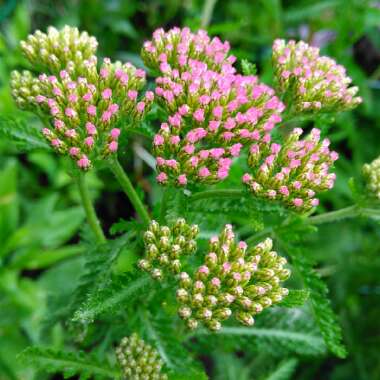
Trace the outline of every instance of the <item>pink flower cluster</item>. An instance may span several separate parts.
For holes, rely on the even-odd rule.
[[[241,180],[254,195],[269,200],[276,200],[297,211],[303,212],[319,204],[319,200],[315,197],[317,193],[332,188],[336,177],[335,173],[329,173],[329,169],[338,158],[338,153],[329,150],[329,139],[320,140],[320,133],[319,129],[313,129],[309,135],[300,141],[302,129],[296,128],[286,139],[283,145],[263,141],[251,145],[248,159],[248,163],[251,169],[251,173],[245,173]]]
[[[214,183],[227,178],[233,158],[239,156],[243,145],[256,141],[271,139],[269,133],[281,119],[280,115],[284,107],[271,88],[258,82],[256,77],[233,74],[219,73],[209,69],[206,63],[192,59],[187,70],[181,73],[176,69],[156,79],[156,90],[157,100],[167,111],[169,115],[154,138],[153,145],[157,163],[158,174],[157,179],[162,185],[171,182],[183,187],[190,182]]]
[[[43,129],[43,133],[54,148],[60,152],[69,154],[76,162],[78,167],[85,170],[90,169],[93,158],[103,158],[117,151],[118,147],[118,140],[121,130],[116,127],[121,118],[127,117],[132,121],[140,119],[153,100],[154,96],[153,92],[147,92],[144,98],[139,101],[139,90],[145,85],[145,72],[128,63],[123,65],[119,62],[113,63],[106,58],[98,71],[96,57],[94,56],[82,63],[81,75],[77,76],[65,70],[61,70],[57,76],[43,74],[39,75],[39,88],[40,92],[33,100],[35,105],[47,113],[51,121],[52,127]]]
[[[279,90],[290,98],[289,103],[296,111],[307,112],[335,112],[342,111],[353,108],[362,102],[361,98],[355,96],[358,91],[358,87],[349,87],[351,80],[346,74],[346,70],[343,66],[339,65],[332,59],[328,57],[319,55],[319,49],[311,46],[302,41],[296,42],[291,39],[288,43],[284,40],[276,39],[273,45],[273,62],[275,73],[279,87]]]
[[[181,73],[188,70],[190,65],[193,60],[201,61],[207,64],[208,68],[217,72],[230,73],[234,73],[235,69],[231,66],[236,60],[235,56],[229,55],[230,46],[227,41],[222,42],[218,37],[210,38],[205,30],[198,30],[197,33],[192,33],[189,28],[180,29],[176,27],[166,32],[160,28],[153,33],[153,40],[145,42],[141,54],[146,65],[151,68],[164,74],[168,74],[173,70],[177,70]]]

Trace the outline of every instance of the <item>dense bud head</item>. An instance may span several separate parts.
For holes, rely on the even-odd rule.
[[[228,319],[232,314],[240,322],[249,326],[253,324],[253,316],[259,313],[265,308],[281,301],[287,295],[287,288],[280,288],[280,282],[288,278],[290,274],[289,270],[283,267],[286,262],[272,250],[272,239],[267,239],[254,247],[248,248],[245,242],[236,242],[234,233],[231,225],[226,225],[224,229],[219,236],[210,239],[209,248],[209,253],[205,255],[205,263],[191,276],[185,272],[180,274],[180,287],[177,292],[177,299],[180,305],[178,312],[181,318],[187,320],[187,326],[193,329],[201,323],[213,331],[220,329],[222,321]]]
[[[144,260],[139,260],[139,267],[148,272],[155,278],[160,280],[169,272],[173,274],[178,274],[181,270],[181,260],[183,256],[189,255],[195,252],[197,247],[195,239],[200,231],[196,225],[188,225],[184,219],[180,218],[169,226],[161,226],[156,221],[152,221],[144,234],[145,252],[146,252]],[[182,287],[186,287],[185,283]]]
[[[363,167],[363,175],[365,179],[367,184],[367,188],[371,194],[375,197],[380,200],[380,157],[379,157],[373,161],[369,164],[365,164]]]
[[[289,105],[295,108],[296,112],[308,113],[313,112],[337,112],[354,108],[363,101],[360,97],[355,96],[358,90],[358,87],[350,87],[351,79],[346,75],[346,71],[344,67],[338,64],[332,59],[328,57],[319,55],[319,49],[311,46],[302,41],[296,42],[292,40],[288,42],[279,39],[274,41],[273,48],[273,62],[275,73],[280,91],[290,99]]]
[[[337,153],[329,150],[329,140],[320,140],[320,133],[319,129],[313,129],[307,137],[300,139],[302,130],[296,128],[286,139],[283,145],[263,141],[251,145],[247,163],[252,171],[243,175],[242,181],[254,195],[272,201],[277,201],[298,212],[305,212],[318,205],[320,201],[315,197],[317,193],[331,189],[334,185],[336,175],[328,171],[338,157]]]
[[[167,375],[163,371],[164,364],[157,351],[151,346],[146,343],[134,333],[129,337],[123,338],[120,344],[115,351],[118,362],[122,370],[123,378],[129,379],[160,380],[167,380]]]
[[[271,88],[258,82],[257,77],[231,74],[222,74],[208,69],[206,63],[194,60],[189,65],[189,69],[181,75],[170,73],[156,79],[156,88],[157,100],[167,112],[169,116],[153,139],[153,147],[158,172],[157,181],[164,185],[170,183],[183,187],[195,182],[208,183],[215,183],[223,180],[227,177],[234,158],[238,157],[244,145],[256,141],[271,139],[269,133],[281,119],[280,115],[284,107]]]
[[[33,34],[28,36],[28,38],[20,43],[23,53],[33,66],[53,73],[58,74],[61,69],[66,69],[68,65],[77,65],[90,58],[96,53],[98,43],[95,37],[89,36],[87,32],[81,32],[75,27],[66,26],[59,30],[53,27],[48,28],[47,33],[43,33],[38,30]]]
[[[29,72],[18,73],[14,72],[11,80],[12,94],[18,106],[44,115],[49,125],[42,130],[43,134],[57,152],[67,155],[76,162],[79,169],[88,170],[95,160],[100,160],[117,152],[120,129],[115,127],[123,118],[130,125],[140,120],[150,107],[153,98],[148,91],[143,99],[139,99],[139,92],[145,84],[145,71],[136,68],[130,63],[112,62],[106,57],[99,68],[95,54],[96,40],[84,33],[80,34],[75,28],[66,27],[60,31],[49,29],[48,35],[38,32],[22,44],[25,54],[37,70],[42,66],[43,72],[36,78]],[[43,56],[36,58],[31,52],[38,52],[45,43],[57,54],[53,65],[45,62]],[[35,65],[35,58],[42,65]]]
[[[156,71],[160,71],[164,73],[169,73],[175,70],[181,73],[188,70],[190,63],[194,60],[198,60],[206,63],[209,68],[217,72],[228,73],[234,73],[235,69],[231,66],[237,58],[229,54],[230,46],[227,41],[223,42],[217,37],[212,38],[208,36],[207,32],[203,30],[199,30],[194,34],[186,27],[182,29],[175,27],[166,32],[161,28],[156,30],[153,34],[152,41],[145,41],[141,54],[146,66]]]

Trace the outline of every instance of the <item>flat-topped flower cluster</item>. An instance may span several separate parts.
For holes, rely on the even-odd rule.
[[[151,41],[145,42],[142,52],[143,62],[157,74],[155,91],[157,102],[165,111],[167,115],[153,141],[153,151],[156,157],[157,181],[161,184],[185,187],[200,183],[214,184],[227,178],[234,159],[238,158],[244,150],[249,148],[248,163],[253,172],[243,175],[242,181],[252,193],[270,200],[275,200],[297,211],[303,212],[318,205],[317,193],[333,187],[335,176],[328,171],[339,155],[328,150],[329,141],[325,139],[319,142],[320,134],[316,129],[302,141],[298,137],[302,131],[298,128],[286,137],[283,146],[273,141],[272,132],[282,120],[281,115],[285,108],[273,89],[259,82],[257,77],[238,74],[234,66],[236,59],[230,52],[230,44],[217,38],[210,38],[205,31],[192,32],[187,28],[174,28],[166,32],[162,29],[155,30]],[[336,112],[352,108],[361,102],[361,98],[355,96],[358,88],[349,86],[351,79],[346,76],[344,68],[328,57],[320,57],[318,49],[301,42],[276,40],[273,45],[273,63],[281,97],[292,112],[311,111]]]
[[[288,99],[288,105],[299,112],[337,112],[353,108],[363,101],[360,97],[355,96],[358,91],[358,87],[349,87],[352,80],[346,75],[346,71],[344,67],[338,64],[332,59],[328,57],[319,55],[319,49],[311,46],[302,41],[296,42],[292,40],[288,41],[277,39],[273,45],[273,63],[276,77],[279,87],[280,92]]]
[[[121,120],[134,123],[140,120],[153,101],[154,93],[148,91],[142,99],[138,92],[145,86],[145,70],[137,69],[130,63],[112,62],[106,57],[99,68],[95,53],[97,44],[95,39],[85,34],[80,34],[76,28],[67,27],[59,32],[50,28],[47,35],[38,31],[21,45],[27,57],[34,64],[37,59],[36,55],[41,54],[43,71],[37,78],[27,71],[12,73],[12,93],[19,107],[33,111],[45,119],[46,125],[42,132],[56,151],[68,155],[75,160],[78,167],[85,170],[90,168],[94,159],[102,159],[118,150],[118,139],[121,132],[120,124]]]
[[[243,146],[251,142],[269,138],[269,133],[281,119],[280,115],[284,107],[270,87],[259,83],[257,77],[237,74],[232,64],[236,58],[229,55],[229,44],[216,38],[212,39],[203,30],[194,35],[186,28],[182,30],[175,28],[166,33],[160,29],[154,33],[153,40],[145,43],[142,56],[146,64],[161,73],[156,80],[156,90],[157,100],[168,113],[168,119],[163,123],[153,142],[159,174],[156,179],[163,184],[172,183],[181,186],[196,182],[213,183],[223,180],[227,177],[234,157],[238,157]]]
[[[231,225],[226,225],[221,234],[210,239],[208,253],[204,255],[204,263],[195,272],[181,271],[180,257],[185,253],[190,254],[195,253],[197,246],[195,239],[199,227],[187,225],[184,219],[179,219],[171,226],[160,226],[154,220],[145,234],[145,257],[138,263],[141,268],[150,272],[153,278],[161,280],[164,272],[177,273],[178,288],[176,292],[176,297],[179,304],[178,313],[190,329],[195,329],[202,323],[211,330],[220,330],[221,322],[233,316],[240,322],[249,326],[254,323],[254,316],[266,308],[281,301],[288,293],[288,289],[281,287],[280,283],[290,277],[290,272],[285,266],[287,261],[272,250],[272,240],[268,239],[250,248],[243,240],[237,243]]]
[[[252,172],[244,174],[242,179],[248,189],[256,196],[271,200],[279,200],[288,207],[301,211],[306,211],[320,204],[316,194],[333,187],[336,177],[334,173],[329,173],[329,169],[338,158],[338,153],[329,150],[330,141],[326,139],[320,140],[320,130],[314,128],[308,136],[301,140],[299,138],[303,132],[301,128],[296,128],[286,138],[283,145],[263,141],[251,145],[247,162]]]

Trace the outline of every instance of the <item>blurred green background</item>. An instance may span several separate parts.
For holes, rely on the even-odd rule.
[[[302,39],[321,48],[323,53],[332,57],[345,66],[354,83],[360,87],[363,104],[353,112],[341,114],[330,125],[320,125],[328,135],[341,157],[337,164],[338,181],[335,189],[324,195],[321,209],[336,209],[353,203],[348,181],[351,177],[359,178],[362,165],[380,155],[380,2],[360,0],[295,1],[265,0],[223,0],[215,1],[175,0],[127,1],[117,0],[57,1],[37,0],[31,1],[0,1],[0,123],[6,123],[11,116],[24,122],[26,128],[38,128],[38,121],[30,115],[17,110],[10,96],[9,79],[11,70],[27,68],[18,48],[19,41],[36,29],[46,30],[49,25],[59,27],[68,24],[87,31],[99,40],[99,55],[128,61],[142,67],[139,51],[142,44],[157,27],[188,26],[194,29],[206,26],[209,33],[230,41],[234,55],[256,63],[262,80],[271,85],[271,43],[277,37]],[[33,370],[24,367],[15,360],[16,355],[28,345],[40,343],[44,333],[42,322],[50,294],[57,290],[70,292],[78,278],[81,267],[80,253],[83,248],[77,245],[84,217],[82,210],[78,205],[78,195],[65,170],[65,162],[49,152],[20,150],[10,137],[1,135],[0,142],[0,380],[35,379]],[[350,355],[345,361],[329,356],[301,362],[294,379],[355,380],[380,379],[380,229],[376,221],[354,220],[323,226],[311,245],[321,273],[329,285],[334,308],[338,313]],[[106,228],[121,217],[129,219],[131,208],[108,173],[101,171],[89,177],[97,208]],[[212,379],[260,379],[253,371],[231,370],[239,367],[234,358],[212,369]],[[141,190],[151,191],[140,161],[132,151],[122,152]],[[50,334],[54,346],[62,343],[62,328],[56,326]]]

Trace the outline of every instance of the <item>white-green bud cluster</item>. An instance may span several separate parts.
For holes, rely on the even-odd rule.
[[[123,379],[130,380],[167,380],[167,375],[162,372],[163,362],[158,353],[154,348],[146,343],[134,333],[130,337],[126,337],[122,339],[120,346],[116,348],[116,356],[117,358],[123,373]]]
[[[25,70],[21,72],[16,71],[12,71],[10,84],[11,86],[11,92],[14,99],[17,105],[20,109],[33,111],[37,109],[35,98],[41,93],[41,89],[40,82],[38,78],[34,77],[30,71]]]
[[[175,221],[171,226],[160,226],[158,222],[152,221],[144,235],[145,251],[145,258],[139,261],[139,267],[144,270],[150,273],[152,277],[159,280],[163,278],[165,272],[170,272],[177,275],[181,270],[181,257],[194,253],[197,249],[197,245],[195,240],[199,232],[198,225],[190,225],[186,223],[185,219],[181,218]]]
[[[233,315],[241,323],[250,326],[254,323],[253,317],[264,309],[282,300],[288,293],[288,289],[281,287],[280,283],[290,277],[290,271],[283,266],[287,263],[285,258],[279,256],[272,249],[272,240],[268,239],[249,249],[244,241],[236,243],[234,234],[231,225],[226,225],[220,236],[211,237],[209,244],[209,252],[205,258],[204,265],[200,266],[193,276],[183,271],[179,276],[180,285],[176,295],[180,306],[178,312],[180,317],[185,320],[189,329],[196,329],[201,322],[208,328],[215,331],[221,329],[221,322]]]
[[[370,192],[377,198],[380,199],[380,157],[379,157],[373,161],[369,164],[365,164],[363,167],[363,174],[367,183],[367,187]]]
[[[32,64],[37,67],[44,67],[53,73],[57,73],[61,70],[66,68],[69,63],[76,65],[88,59],[95,54],[98,44],[96,37],[89,36],[87,32],[81,32],[75,27],[66,26],[60,30],[53,27],[49,27],[46,34],[38,30],[33,34],[28,36],[27,40],[21,42],[21,48],[24,54]]]

